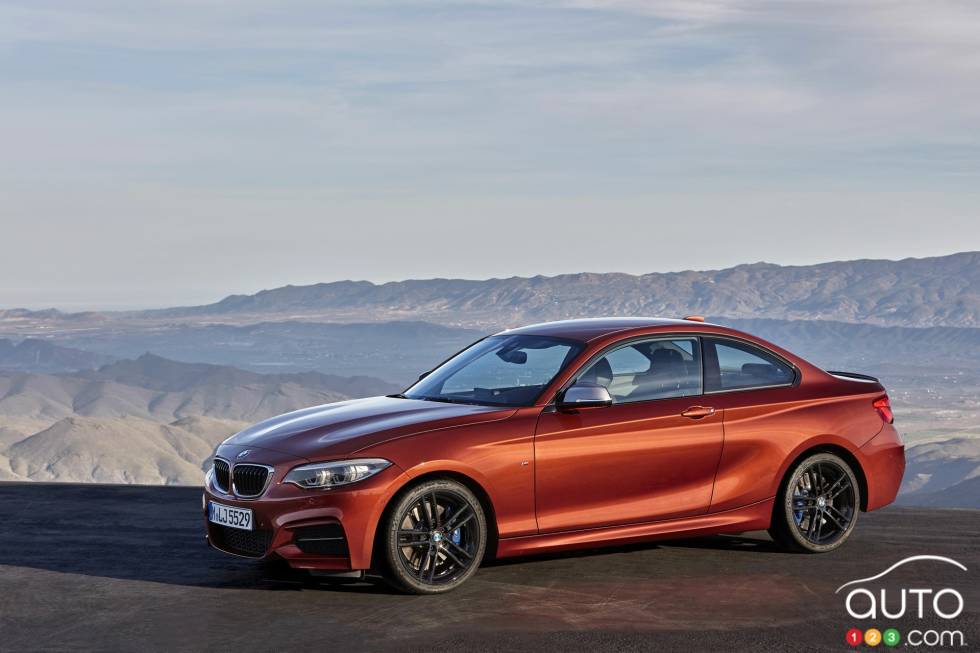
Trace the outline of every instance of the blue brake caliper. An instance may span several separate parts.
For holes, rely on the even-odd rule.
[[[801,510],[794,510],[794,519],[798,527],[801,523],[803,518],[804,512]],[[805,496],[796,488],[793,495],[794,499],[794,506],[796,503],[795,499],[799,497],[801,498]]]
[[[455,544],[459,545],[461,540],[461,535],[460,528],[456,528],[456,529],[452,531],[449,535],[449,539]]]

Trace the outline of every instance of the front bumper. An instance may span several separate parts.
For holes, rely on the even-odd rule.
[[[204,489],[203,512],[208,543],[213,547],[230,554],[254,558],[279,557],[295,568],[340,571],[370,569],[373,544],[376,527],[389,500],[408,478],[397,466],[393,465],[374,476],[345,488],[326,490],[308,490],[280,482],[287,469],[276,466],[273,478],[263,495],[255,499],[242,499],[220,490],[210,476]],[[245,531],[210,523],[207,516],[208,501],[253,510],[253,531]]]

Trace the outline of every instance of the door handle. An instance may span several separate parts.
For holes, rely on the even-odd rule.
[[[715,412],[715,407],[697,406],[691,406],[680,414],[691,419],[699,419],[713,415]]]

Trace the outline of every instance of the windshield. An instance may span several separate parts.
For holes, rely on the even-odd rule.
[[[405,392],[403,396],[413,399],[514,407],[531,405],[571,359],[581,351],[582,345],[569,341],[546,337],[525,335],[501,335],[486,338],[473,345],[434,370]]]

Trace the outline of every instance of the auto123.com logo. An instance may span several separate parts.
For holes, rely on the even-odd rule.
[[[901,567],[911,563],[931,562],[951,565],[965,572],[967,568],[957,561],[947,557],[931,555],[919,555],[903,559],[877,575],[845,582],[834,593],[843,596],[845,609],[852,619],[869,623],[864,628],[849,628],[844,639],[850,646],[894,647],[900,644],[911,647],[935,647],[950,648],[967,646],[963,632],[955,628],[955,621],[964,610],[963,595],[953,587],[926,587],[927,583],[917,583],[913,586],[885,587],[882,579]],[[938,619],[950,623],[950,629],[920,627],[924,619],[934,625]]]

